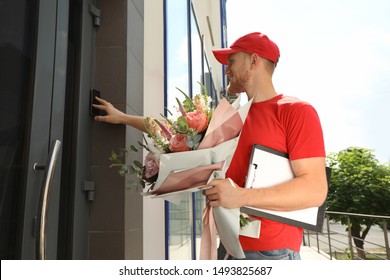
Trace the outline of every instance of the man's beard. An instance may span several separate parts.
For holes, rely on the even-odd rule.
[[[227,87],[227,91],[232,94],[238,94],[244,91],[244,90],[241,84],[237,83],[234,83],[230,82]]]
[[[247,82],[249,80],[248,73],[246,73],[241,77],[239,77],[235,76],[235,79],[231,80],[228,85],[227,87],[227,91],[232,94],[238,94],[246,91],[244,86]]]

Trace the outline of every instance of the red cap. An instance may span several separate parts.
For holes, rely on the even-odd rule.
[[[246,35],[239,38],[228,48],[213,50],[214,55],[219,62],[223,64],[228,65],[228,61],[229,55],[239,52],[245,52],[250,54],[255,53],[262,57],[272,61],[276,64],[280,56],[279,47],[265,35],[259,32],[255,32]]]

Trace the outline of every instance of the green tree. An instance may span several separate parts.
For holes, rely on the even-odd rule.
[[[332,153],[328,155],[327,160],[328,166],[332,168],[332,174],[330,182],[327,202],[328,210],[331,211],[377,215],[390,215],[390,169],[388,164],[381,164],[375,157],[372,150],[363,148],[351,147],[336,153]],[[351,227],[351,234],[358,253],[359,258],[365,259],[364,248],[364,240],[373,224],[379,224],[381,221],[359,217],[350,217]],[[347,217],[336,215],[330,215],[331,219],[339,221],[348,228],[348,221]]]

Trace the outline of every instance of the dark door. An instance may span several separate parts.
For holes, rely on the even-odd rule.
[[[61,145],[63,140],[64,106],[67,55],[68,1],[1,0],[0,5],[0,90],[1,97],[0,106],[0,158],[1,162],[0,177],[0,253],[2,259],[34,259],[38,257],[39,247],[44,249],[44,258],[55,259],[57,255],[57,239],[61,159]],[[46,189],[46,201],[41,201],[45,184],[51,189]],[[57,152],[50,162],[53,149]],[[45,233],[44,239],[39,238],[40,233]]]
[[[94,185],[89,182],[91,127],[92,119],[89,115],[89,94],[92,82],[94,46],[94,26],[99,25],[99,12],[92,4],[93,0],[0,0],[0,259],[7,259],[84,259],[88,258],[88,215],[90,194],[86,193]],[[44,193],[49,200],[47,205],[42,199]],[[49,185],[51,190],[45,194],[44,189]]]

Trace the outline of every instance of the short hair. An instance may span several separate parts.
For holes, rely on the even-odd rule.
[[[265,66],[266,71],[272,76],[276,67],[277,63],[276,61],[274,64],[274,62],[265,58],[260,57],[263,61]]]

